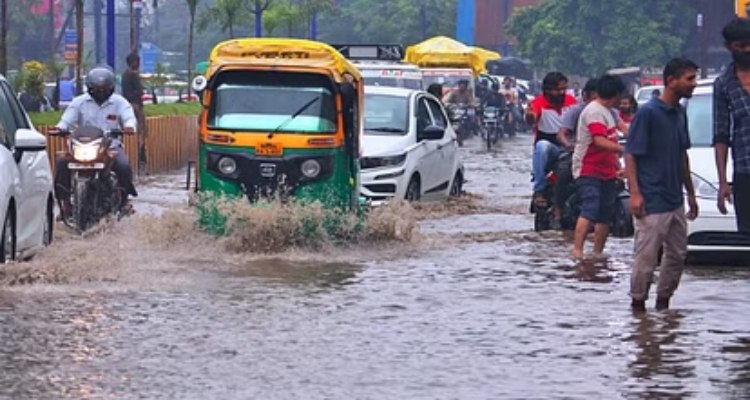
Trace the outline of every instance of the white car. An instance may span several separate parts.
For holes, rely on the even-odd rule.
[[[28,258],[52,241],[52,234],[54,205],[53,194],[53,180],[46,148],[46,138],[34,129],[28,117],[5,79],[0,76],[0,144],[0,242],[0,263],[4,263],[17,259]]]
[[[723,215],[717,209],[718,177],[715,161],[714,150],[712,146],[713,124],[712,108],[713,100],[713,88],[709,86],[702,86],[695,89],[693,96],[686,104],[691,143],[692,147],[688,152],[690,160],[692,175],[699,207],[699,217],[688,224],[689,244],[688,249],[689,253],[710,252],[750,252],[750,240],[738,232],[733,207],[728,203],[729,214]],[[732,163],[730,154],[727,171],[729,180],[732,175]]]
[[[362,187],[360,193],[375,205],[393,198],[407,199],[411,201],[444,199],[451,195],[460,195],[462,188],[464,176],[455,134],[444,108],[436,98],[424,91],[396,88],[367,86],[365,90],[364,112],[365,116],[365,132],[363,140],[363,157],[360,162]]]
[[[638,105],[642,105],[648,102],[654,96],[654,92],[658,90],[659,92],[663,91],[664,87],[659,85],[653,85],[651,86],[644,86],[640,88],[635,92],[634,96]]]

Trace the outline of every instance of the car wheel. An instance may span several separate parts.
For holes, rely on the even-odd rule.
[[[456,175],[454,177],[450,190],[449,195],[452,197],[460,197],[463,192],[462,186],[463,184],[463,177],[461,173],[456,171]]]
[[[3,224],[2,233],[0,236],[0,263],[7,263],[16,259],[16,251],[15,216],[12,210],[9,209]]]
[[[408,201],[419,201],[421,197],[421,191],[419,178],[415,175],[416,176],[412,176],[407,187],[405,198]]]
[[[45,217],[43,236],[43,246],[49,246],[52,242],[53,238],[54,218],[54,209],[53,200],[50,198],[47,203],[47,207]]]

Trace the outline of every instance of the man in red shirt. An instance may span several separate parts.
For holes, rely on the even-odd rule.
[[[562,125],[562,114],[576,103],[575,98],[566,94],[568,81],[567,77],[559,72],[550,72],[544,78],[542,84],[543,95],[535,98],[531,103],[526,115],[527,122],[533,126],[534,136],[534,149],[532,161],[534,201],[536,207],[546,208],[547,206],[543,193],[546,186],[546,177],[550,164],[550,160],[557,160],[563,148],[556,136]]]
[[[573,175],[576,179],[578,194],[581,204],[581,211],[575,228],[574,245],[572,256],[576,258],[582,258],[584,244],[591,222],[595,223],[594,236],[594,255],[598,257],[602,254],[609,231],[609,226],[614,216],[615,203],[617,198],[616,181],[619,166],[618,155],[624,150],[617,140],[617,121],[611,110],[619,101],[626,88],[621,79],[610,75],[605,75],[599,78],[597,90],[598,97],[585,107],[580,117],[577,132],[577,139],[573,156]]]

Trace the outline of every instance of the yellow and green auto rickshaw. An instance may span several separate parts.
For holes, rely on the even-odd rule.
[[[245,195],[251,202],[264,198],[297,199],[319,201],[325,206],[353,210],[357,208],[360,143],[362,128],[363,81],[356,67],[327,44],[304,40],[264,38],[250,38],[224,41],[212,50],[205,76],[195,77],[192,88],[200,93],[203,110],[200,119],[199,155],[197,171],[197,188],[198,192],[240,197]]]

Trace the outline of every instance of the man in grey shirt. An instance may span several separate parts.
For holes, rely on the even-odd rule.
[[[88,92],[75,98],[65,111],[56,127],[61,130],[70,130],[80,126],[92,126],[105,131],[110,130],[121,129],[125,132],[134,133],[137,125],[137,121],[130,103],[123,97],[114,93],[115,75],[108,67],[96,67],[89,71],[86,80]],[[132,181],[132,170],[127,156],[124,152],[121,144],[118,140],[110,149],[116,151],[113,165],[113,169],[117,176],[119,184],[128,195],[138,196]],[[60,210],[64,219],[69,214],[70,206],[69,202],[70,184],[69,158],[63,158],[56,161],[55,184],[56,197],[62,201],[64,210]],[[128,205],[127,198],[124,204]]]

